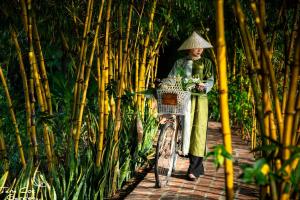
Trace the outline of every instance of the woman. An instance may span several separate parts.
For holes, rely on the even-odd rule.
[[[197,78],[200,83],[197,83],[194,90],[197,90],[197,95],[192,95],[190,100],[187,104],[187,111],[184,118],[183,144],[182,153],[189,156],[190,163],[187,174],[188,180],[196,180],[200,175],[204,175],[203,158],[205,154],[206,146],[206,137],[208,117],[208,106],[207,93],[213,88],[214,80],[212,70],[212,64],[210,60],[206,58],[201,58],[204,48],[212,48],[212,45],[195,32],[193,32],[191,36],[180,46],[178,50],[186,50],[188,54],[187,56],[176,61],[169,75],[170,76],[181,76],[184,78]]]

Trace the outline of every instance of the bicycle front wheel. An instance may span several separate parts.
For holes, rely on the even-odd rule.
[[[170,176],[171,176],[173,165],[175,150],[175,128],[173,123],[167,123],[162,127],[157,143],[156,150],[155,165],[154,172],[155,170],[156,187],[164,187],[167,183]]]

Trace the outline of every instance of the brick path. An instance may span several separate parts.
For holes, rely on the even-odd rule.
[[[169,180],[168,186],[164,188],[155,188],[155,179],[153,170],[145,176],[145,178],[138,185],[126,198],[126,200],[169,200],[173,199],[194,200],[204,199],[209,200],[220,200],[225,199],[225,194],[224,187],[225,189],[224,176],[224,168],[220,168],[217,172],[211,160],[208,159],[204,164],[205,168],[205,175],[199,178],[196,182],[192,182],[185,179],[186,171],[188,167],[188,159],[179,157],[177,161],[176,171],[172,175]],[[233,134],[232,139],[234,163],[234,168],[235,180],[234,184],[235,190],[235,199],[250,200],[258,199],[258,191],[255,186],[243,184],[238,178],[241,172],[241,170],[238,165],[242,163],[250,163],[254,161],[253,155],[249,151],[249,146],[242,141],[240,136]],[[213,122],[209,122],[208,137],[208,149],[210,150],[217,144],[222,144],[222,137],[220,127],[221,129],[220,123]]]

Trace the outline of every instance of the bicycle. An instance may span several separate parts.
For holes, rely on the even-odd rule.
[[[160,89],[157,90],[158,104],[158,114],[167,118],[164,122],[160,122],[159,133],[156,149],[155,160],[155,164],[154,171],[155,173],[156,187],[160,188],[166,186],[168,182],[169,178],[176,167],[177,155],[181,145],[182,129],[180,120],[180,116],[185,115],[185,102],[190,98],[190,92],[182,90],[181,85],[180,79],[168,78],[165,78],[162,83]]]

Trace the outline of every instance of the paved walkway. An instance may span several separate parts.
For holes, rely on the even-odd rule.
[[[171,200],[176,199],[181,200],[198,200],[202,199],[211,200],[220,200],[225,199],[225,189],[224,176],[224,168],[220,168],[217,172],[211,160],[209,158],[205,163],[205,175],[197,180],[196,182],[192,182],[185,179],[185,175],[189,163],[187,158],[179,158],[177,162],[176,172],[172,176],[168,184],[165,188],[155,188],[155,179],[153,170],[145,176],[145,178],[138,185],[126,198],[126,200]],[[249,146],[242,141],[240,136],[233,134],[232,138],[233,154],[235,162],[234,167],[235,180],[234,184],[235,190],[235,199],[250,200],[258,199],[258,191],[255,186],[243,184],[237,177],[241,174],[241,170],[238,165],[242,163],[250,163],[254,161],[253,156],[249,151]],[[209,122],[208,139],[208,147],[210,151],[214,145],[222,144],[222,137],[220,127],[221,129],[220,123],[213,122]]]

